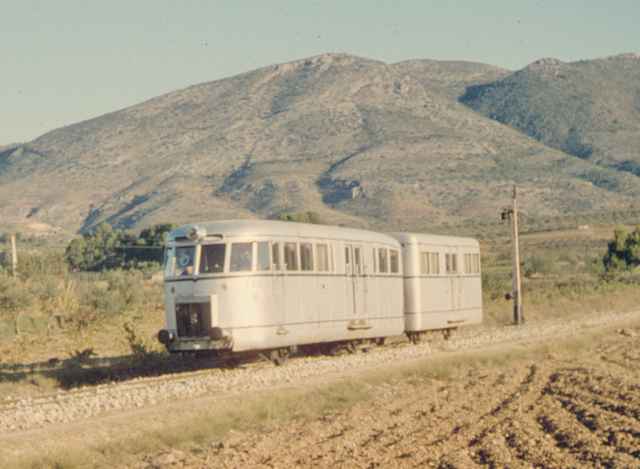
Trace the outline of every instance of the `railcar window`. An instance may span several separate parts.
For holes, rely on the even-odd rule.
[[[372,272],[374,273],[378,272],[377,267],[377,260],[375,248],[372,248],[372,257],[373,261]]]
[[[454,274],[458,272],[457,267],[457,254],[447,254],[449,253],[445,254],[446,273],[449,274]]]
[[[378,248],[378,256],[379,272],[382,273],[387,273],[388,271],[388,260],[387,249],[385,248]]]
[[[224,267],[226,247],[226,244],[212,244],[208,245],[203,245],[201,248],[199,272],[200,274],[221,273],[224,271]]]
[[[345,270],[347,274],[350,273],[351,268],[350,253],[350,249],[347,245],[347,247],[345,247]]]
[[[230,268],[230,272],[248,271],[252,271],[253,243],[249,242],[243,243],[232,243],[231,247]]]
[[[330,270],[331,272],[335,272],[335,268],[334,253],[333,245],[329,245],[329,256]]]
[[[165,276],[174,276],[175,260],[174,249],[175,248],[171,247],[166,249],[164,253],[165,258],[164,263],[164,268]]]
[[[440,262],[439,253],[435,252],[434,253],[430,253],[430,261],[431,273],[436,275],[440,274]]]
[[[439,253],[435,252],[421,252],[420,263],[421,274],[426,275],[436,275],[440,273],[439,257]]]
[[[321,272],[326,272],[330,270],[329,261],[329,257],[328,246],[325,244],[316,244],[316,248],[317,270]]]
[[[355,269],[354,273],[362,273],[362,268],[361,249],[358,247],[354,247],[354,269]]]
[[[280,252],[279,243],[273,243],[272,246],[272,261],[275,269],[278,270],[280,267]]]
[[[186,276],[194,274],[194,270],[195,246],[187,246],[185,247],[176,247],[176,266],[174,274],[176,276]]]
[[[399,273],[399,254],[397,250],[389,250],[390,256],[390,267],[391,273]]]
[[[468,253],[470,254],[465,254],[465,273],[480,273],[480,259],[479,254],[474,254]]]
[[[430,273],[429,265],[430,253],[426,252],[421,252],[420,255],[420,272],[423,276]]]
[[[300,246],[301,263],[300,261],[302,271],[313,271],[313,247],[311,243],[301,243]]]
[[[270,252],[269,247],[269,242],[265,241],[257,243],[258,250],[257,255],[257,271],[266,271],[271,270]]]
[[[298,271],[298,265],[297,244],[295,243],[284,243],[284,257],[285,261],[286,269],[290,271]]]

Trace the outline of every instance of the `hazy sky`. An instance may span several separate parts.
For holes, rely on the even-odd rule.
[[[566,0],[366,1],[362,0],[320,1],[270,1],[55,0],[0,0],[0,144],[31,140],[47,131],[125,107],[171,90],[240,73],[266,65],[329,52],[344,52],[391,62],[414,58],[451,59],[485,62],[513,69],[520,68],[540,57],[556,57],[563,60],[577,60],[640,50],[640,0]]]

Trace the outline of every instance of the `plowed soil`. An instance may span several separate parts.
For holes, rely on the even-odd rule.
[[[487,467],[606,467],[611,468],[640,467],[640,328],[616,329],[578,347],[573,344],[556,344],[537,355],[511,359],[501,358],[498,350],[492,359],[473,363],[457,362],[436,371],[420,373],[373,387],[374,398],[337,413],[324,415],[314,420],[296,420],[264,429],[230,433],[221,441],[208,442],[179,451],[174,449],[141,456],[133,467],[388,467],[429,467],[452,468]]]

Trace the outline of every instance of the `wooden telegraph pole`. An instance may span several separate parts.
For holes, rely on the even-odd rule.
[[[10,234],[11,254],[11,260],[12,276],[16,277],[17,271],[17,260],[18,262],[17,256],[16,241],[16,237],[15,233]]]
[[[511,297],[513,300],[513,316],[515,325],[523,324],[524,320],[522,302],[522,292],[520,266],[519,241],[518,215],[517,196],[517,188],[514,184],[512,199],[512,207],[503,210],[502,214],[502,219],[510,219],[511,223],[511,236],[513,251],[512,262],[512,290]]]
[[[512,223],[513,266],[513,303],[514,320],[515,324],[520,324],[524,323],[522,304],[522,293],[520,269],[519,238],[518,218],[517,195],[517,188],[514,184],[513,190]]]

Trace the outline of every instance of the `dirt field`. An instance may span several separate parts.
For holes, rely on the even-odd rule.
[[[461,360],[375,387],[375,398],[341,412],[324,415],[311,421],[299,420],[257,431],[232,432],[223,439],[183,450],[170,450],[143,455],[131,467],[379,467],[419,467],[464,468],[480,466],[497,467],[640,467],[640,327],[626,327],[595,338],[547,346],[533,355],[501,359],[499,351],[492,350],[487,358],[470,365]]]

